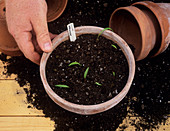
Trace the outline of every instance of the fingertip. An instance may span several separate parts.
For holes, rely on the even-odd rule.
[[[44,52],[48,52],[52,51],[52,44],[48,42],[43,45],[43,50]]]
[[[41,56],[36,52],[34,52],[33,57],[34,55],[33,60],[33,62],[38,65],[40,65]]]
[[[38,65],[40,65],[40,61],[41,57],[37,52],[32,52],[31,56],[30,54],[24,54],[26,58],[30,60],[34,63]]]

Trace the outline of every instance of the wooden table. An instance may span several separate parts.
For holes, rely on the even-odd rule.
[[[48,118],[44,117],[44,115],[41,110],[39,110],[32,108],[27,108],[29,104],[27,102],[26,98],[26,94],[23,89],[24,88],[21,88],[15,79],[17,77],[16,75],[12,75],[12,76],[6,78],[5,74],[4,76],[3,74],[5,63],[3,64],[0,60],[0,131],[13,130],[19,131],[19,130],[23,131],[24,130],[38,130],[43,131],[43,130],[47,131],[49,130],[50,131],[54,129],[54,122],[49,119],[51,118]],[[18,95],[16,92],[16,91],[20,92]],[[25,88],[29,88],[29,86],[28,86]]]
[[[43,131],[43,130],[47,131],[50,130],[50,131],[55,129],[54,126],[55,125],[54,121],[51,121],[50,118],[46,118],[42,111],[34,108],[26,108],[30,105],[27,102],[26,98],[26,94],[23,89],[19,85],[15,79],[18,76],[14,75],[10,75],[12,76],[6,78],[6,77],[7,76],[3,75],[4,67],[7,63],[2,63],[2,61],[0,61],[0,131],[6,131],[10,130],[14,131],[33,130],[38,130]],[[128,130],[134,130],[136,129],[132,126],[130,124],[131,121],[135,120],[136,122],[140,120],[141,119],[130,114],[128,114],[126,118],[123,121],[121,125],[125,124],[129,127],[125,129]],[[159,130],[163,130],[170,131],[170,118],[167,120],[165,125],[161,124]],[[29,86],[24,87],[29,89]],[[17,94],[16,91],[21,93]],[[119,130],[119,129],[120,128],[116,129]]]

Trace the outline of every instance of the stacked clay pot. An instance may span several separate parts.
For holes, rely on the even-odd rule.
[[[144,1],[142,2],[137,2],[132,5],[132,6],[117,8],[112,14],[110,20],[109,25],[113,30],[116,33],[122,37],[127,43],[131,45],[135,48],[134,53],[134,55],[137,61],[145,58],[148,56],[156,56],[166,50],[170,42],[170,3],[155,3],[148,1]]]

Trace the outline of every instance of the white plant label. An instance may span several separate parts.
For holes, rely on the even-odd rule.
[[[71,23],[67,25],[68,33],[69,33],[70,41],[74,42],[76,39],[76,37],[74,25],[75,24]]]

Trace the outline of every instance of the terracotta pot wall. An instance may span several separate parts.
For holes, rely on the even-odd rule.
[[[158,3],[159,7],[163,10],[164,14],[167,16],[169,25],[169,31],[167,28],[168,34],[165,39],[166,46],[164,50],[162,52],[165,50],[167,50],[165,49],[169,46],[170,42],[170,3]]]
[[[14,39],[9,33],[7,28],[6,21],[2,20],[0,20],[0,51],[8,55],[14,56],[18,56],[22,54],[17,45]]]

